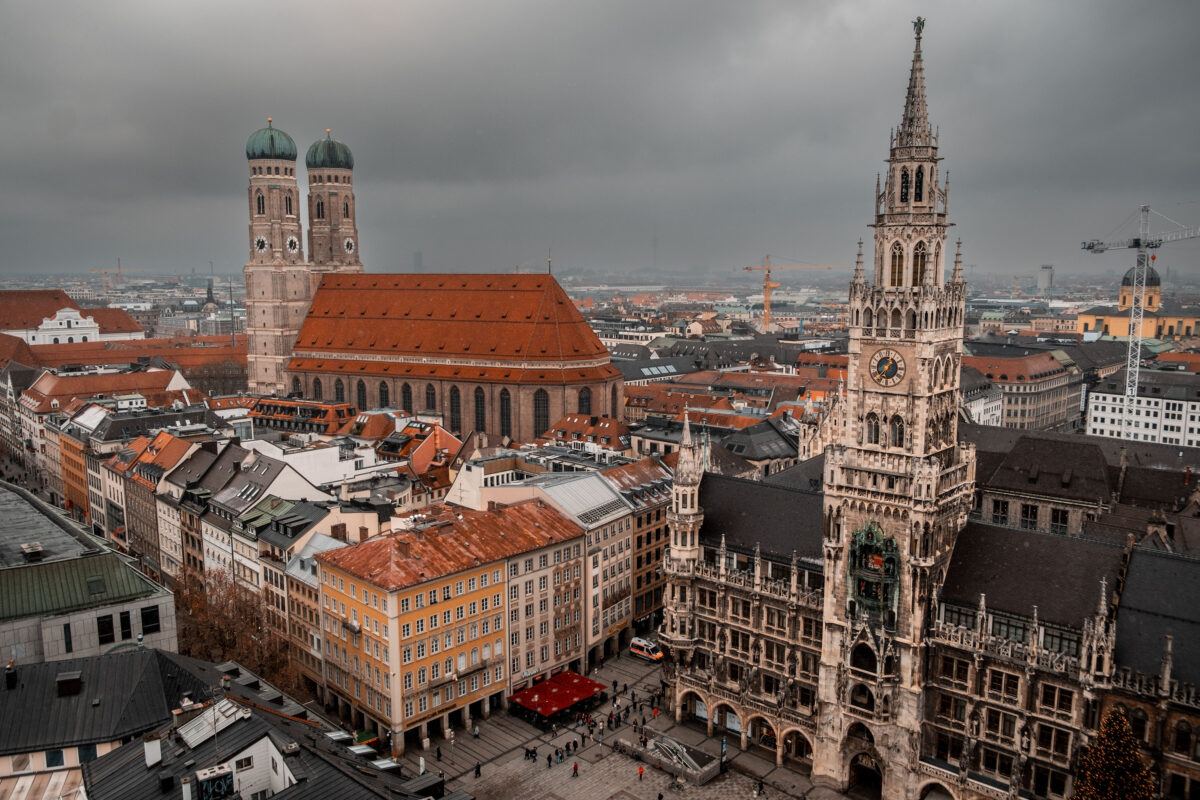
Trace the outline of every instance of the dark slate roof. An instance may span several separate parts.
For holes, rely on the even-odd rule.
[[[216,450],[217,443],[213,442],[210,446],[208,443],[193,451],[166,479],[168,483],[182,487],[186,487],[202,478],[218,457]]]
[[[0,570],[0,621],[27,617],[67,614],[90,608],[111,606],[168,592],[110,550],[83,554],[77,558],[57,560]]]
[[[36,542],[41,545],[43,562],[73,557],[98,549],[80,528],[24,489],[4,482],[0,482],[0,518],[5,522],[0,527],[0,568],[27,564],[21,545]]]
[[[1115,586],[1124,551],[1120,546],[1093,540],[988,525],[971,521],[958,536],[942,592],[942,600],[971,607],[977,606],[980,594],[986,594],[987,609],[1031,618],[1035,604],[1041,621],[1077,629],[1081,628],[1085,618],[1096,612],[1100,596],[1100,579],[1105,578],[1110,591]]]
[[[807,460],[786,469],[764,478],[764,483],[808,491],[823,492],[823,482],[824,452]]]
[[[1103,453],[1095,443],[1083,437],[1075,437],[1061,442],[1033,436],[1023,436],[1016,442],[991,475],[985,478],[977,473],[977,479],[982,487],[1092,502],[1104,502],[1110,498],[1115,484],[1110,486]]]
[[[754,461],[768,459],[796,457],[799,445],[797,424],[789,417],[775,417],[766,419],[752,426],[735,431],[722,441],[722,445],[728,450],[748,460]]]
[[[195,405],[179,410],[150,409],[118,412],[108,415],[97,425],[91,437],[98,441],[111,441],[130,440],[170,426],[202,423],[213,430],[230,428],[229,423],[205,406]]]
[[[643,380],[660,381],[670,377],[676,376],[698,371],[698,366],[695,359],[691,357],[668,357],[656,359],[645,358],[640,360],[614,360],[613,364],[621,373],[624,381],[638,381]]]
[[[257,537],[280,549],[285,550],[293,545],[296,539],[328,516],[329,511],[325,508],[303,501],[294,505],[281,517],[271,520],[267,526],[257,531]]]
[[[1159,674],[1165,636],[1173,635],[1173,677],[1183,682],[1200,683],[1200,561],[1166,553],[1137,548],[1131,558],[1117,618],[1116,663],[1121,667],[1127,667],[1151,675]]]
[[[723,535],[728,548],[751,553],[759,543],[764,554],[789,561],[794,550],[799,557],[812,560],[822,558],[822,530],[823,510],[821,493],[707,473],[703,478],[700,490],[700,504],[705,515],[700,535],[705,546],[717,548]]]
[[[137,735],[169,723],[184,694],[198,698],[208,692],[203,683],[155,650],[146,649],[64,661],[16,665],[19,684],[15,690],[0,690],[0,753],[18,753],[112,741]],[[80,672],[82,687],[78,694],[62,697],[57,696],[57,676],[74,672]]]
[[[959,439],[976,444],[978,452],[1008,453],[1022,437],[1052,442],[1073,443],[1087,442],[1097,447],[1109,465],[1119,465],[1123,448],[1126,452],[1128,465],[1183,472],[1190,466],[1193,473],[1200,471],[1200,448],[1194,448],[1145,442],[1130,441],[1107,437],[1043,431],[1029,431],[993,426],[984,426],[971,423],[959,423]]]

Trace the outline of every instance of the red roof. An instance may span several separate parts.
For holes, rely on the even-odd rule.
[[[411,358],[475,358],[490,361],[565,363],[603,359],[606,364],[609,354],[553,276],[536,274],[367,274],[325,274],[294,345],[301,360],[308,354],[353,352],[374,354],[392,360]]]
[[[143,328],[124,309],[116,308],[89,308],[81,311],[82,316],[91,316],[99,327],[102,333],[124,333],[143,332]]]
[[[231,344],[230,337],[226,335],[185,338],[162,338],[123,340],[80,343],[35,345],[31,348],[34,357],[41,366],[53,367],[74,364],[90,365],[134,362],[140,357],[160,356],[169,363],[176,365],[187,374],[198,367],[219,365],[223,362],[236,361],[245,365],[247,345],[245,336],[240,336],[235,344]]]
[[[555,674],[546,680],[510,696],[509,700],[531,710],[544,717],[548,717],[579,702],[590,698],[607,689],[603,684],[570,671],[566,671]]]
[[[50,372],[43,372],[28,389],[23,392],[20,401],[21,405],[36,413],[45,413],[64,408],[74,399],[104,396],[108,397],[135,393],[143,395],[149,407],[165,406],[177,400],[189,403],[202,402],[207,399],[203,393],[191,388],[175,390],[167,388],[178,374],[173,370],[151,370],[126,373],[90,375],[56,375]],[[181,381],[181,385],[186,386],[186,381]]]
[[[45,319],[51,317],[58,311],[65,308],[79,310],[79,306],[62,289],[46,289],[44,290],[10,290],[0,291],[0,330],[13,330],[37,328]]]
[[[0,333],[0,365],[6,365],[10,362],[14,361],[27,366],[38,366],[39,362],[27,343],[21,338],[7,334]]]

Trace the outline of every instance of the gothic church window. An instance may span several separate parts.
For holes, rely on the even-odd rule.
[[[401,391],[401,403],[403,410],[411,414],[413,410],[413,399],[411,386],[407,383],[403,383]]]
[[[927,259],[927,250],[924,242],[917,242],[913,251],[913,285],[918,286],[924,281]]]
[[[901,169],[900,196],[900,202],[907,203],[909,198],[909,192],[910,176],[906,167]]]
[[[868,444],[878,444],[880,431],[879,426],[879,418],[873,413],[869,413],[866,417],[865,424],[866,440]]]
[[[890,426],[890,444],[894,447],[904,447],[904,423],[900,416],[897,415],[892,418]]]
[[[387,408],[389,405],[389,388],[386,382],[381,381],[379,385],[379,404],[381,408]]]
[[[460,431],[462,427],[461,420],[461,399],[460,392],[457,386],[452,386],[449,395],[450,417],[450,429],[455,432]]]
[[[474,391],[474,404],[475,430],[478,432],[484,432],[486,428],[486,402],[484,390],[480,387],[476,387]]]
[[[324,202],[322,199],[318,199],[316,203],[316,211],[315,215],[317,219],[324,219],[325,215],[325,211]]]
[[[312,385],[312,395],[314,400],[319,401],[323,400],[323,389],[321,380],[318,378],[314,378]]]
[[[293,200],[290,194],[285,197],[285,212],[288,216],[293,214]]]
[[[502,437],[512,437],[512,417],[511,396],[509,390],[505,388],[501,390],[499,399],[500,433]]]
[[[896,241],[891,248],[891,285],[896,286],[903,286],[904,259],[903,248],[900,242]]]
[[[349,208],[348,200],[343,202],[343,217],[348,219],[350,215]]]
[[[366,409],[368,405],[367,398],[367,392],[365,382],[361,379],[357,382],[356,391],[356,402],[358,410],[362,411]]]
[[[924,173],[923,166],[919,166],[916,173],[914,188],[914,200],[917,202],[922,202],[923,198],[923,193]]]
[[[433,384],[427,384],[425,392],[425,406],[427,410],[435,410],[437,406],[436,390]]]
[[[258,215],[265,215],[265,199],[261,193],[256,195],[256,211]]]
[[[335,380],[334,389],[334,401],[337,403],[341,403],[345,402],[345,386],[342,380],[340,378]]]
[[[578,414],[591,415],[591,392],[588,387],[584,387],[579,390],[578,397]]]
[[[539,436],[548,428],[550,423],[549,414],[549,398],[547,392],[543,389],[538,389],[533,396],[534,426],[534,434]]]
[[[292,382],[292,394],[298,397],[302,395],[302,388],[300,380],[298,377],[293,377]]]

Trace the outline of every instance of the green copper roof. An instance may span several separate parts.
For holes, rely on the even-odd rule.
[[[272,128],[272,120],[268,117],[268,126],[254,132],[247,141],[246,148],[246,155],[248,160],[259,159],[275,159],[295,161],[297,157],[297,150],[294,140],[287,134],[281,130]]]
[[[319,168],[329,168],[354,169],[354,160],[350,149],[344,144],[331,138],[331,131],[327,129],[325,139],[321,139],[313,143],[309,148],[306,155],[306,165],[308,169]]]

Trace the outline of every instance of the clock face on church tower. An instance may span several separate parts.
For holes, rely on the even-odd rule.
[[[351,238],[346,238],[344,241],[343,246],[346,253],[349,254],[353,253],[355,246],[354,240]]]
[[[286,245],[289,252],[294,253],[298,252],[299,248],[299,240],[294,236],[288,238]]]
[[[260,236],[255,239],[254,246],[259,253],[267,251],[269,245],[267,240],[264,236]]]
[[[896,385],[903,378],[905,367],[903,359],[900,354],[890,349],[881,349],[870,358],[870,375],[881,386],[890,387]]]

